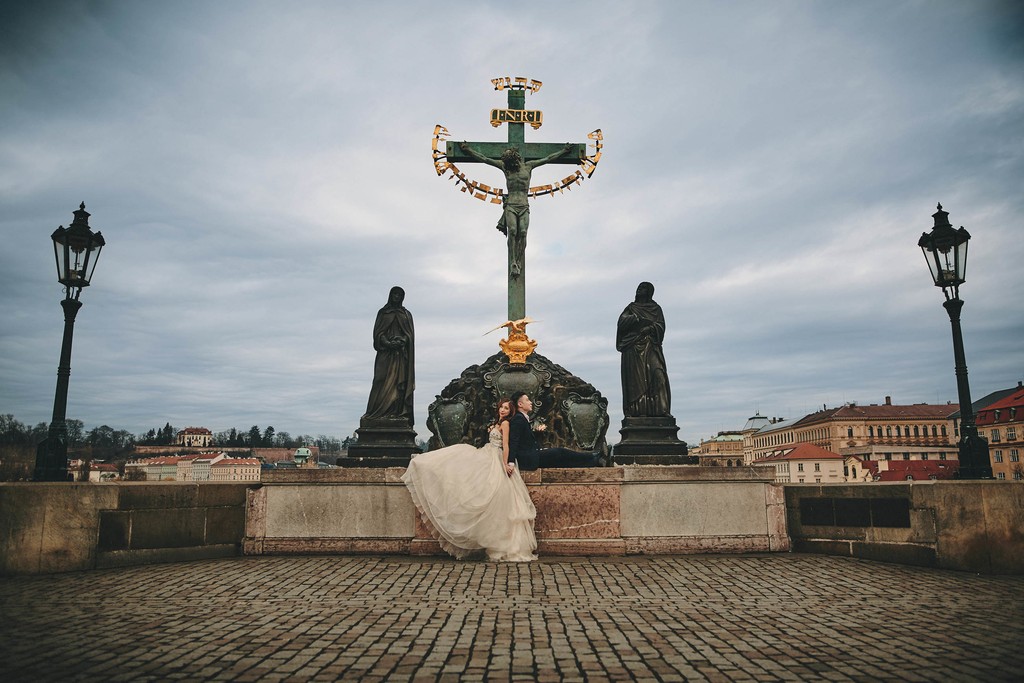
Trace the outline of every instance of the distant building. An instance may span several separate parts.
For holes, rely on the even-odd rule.
[[[192,481],[201,482],[211,480],[212,465],[229,457],[224,453],[211,453],[209,454],[204,454],[192,461]]]
[[[213,442],[213,435],[209,429],[203,428],[188,427],[177,434],[177,445],[188,447],[206,448],[211,446]]]
[[[721,431],[714,437],[701,441],[699,446],[691,450],[691,454],[698,456],[699,464],[707,466],[723,466],[730,467],[744,465],[748,465],[753,461],[752,436],[760,430],[781,420],[781,418],[770,418],[763,416],[758,412],[747,421],[742,429],[737,431]]]
[[[714,437],[701,441],[697,453],[699,464],[703,466],[720,466],[731,467],[743,465],[743,434],[739,432],[724,431],[719,433]]]
[[[175,456],[147,459],[144,463],[145,481],[175,481],[177,474],[177,464],[180,458]]]
[[[332,469],[336,467],[319,461],[319,449],[315,447],[304,447],[296,448],[290,460],[282,460],[272,463],[265,463],[263,468],[270,469]]]
[[[1002,394],[977,411],[976,422],[980,435],[986,437],[989,443],[989,452],[994,478],[1007,481],[1024,481],[1024,465],[1021,461],[1021,454],[1024,449],[1024,386],[1019,382],[1017,388],[1009,392],[996,392]]]
[[[120,473],[117,466],[112,464],[101,461],[92,461],[88,462],[88,468],[83,474],[83,468],[87,463],[83,460],[78,458],[69,460],[68,469],[72,476],[74,481],[82,481],[99,482],[114,481],[120,479]]]
[[[278,463],[283,461],[294,462],[295,448],[255,448],[250,451],[250,457],[255,457],[265,463]],[[319,447],[313,446],[304,446],[311,452],[313,460],[319,460]]]
[[[121,477],[117,466],[111,463],[91,463],[89,469],[89,482],[101,482],[116,481]]]
[[[848,481],[857,481],[866,482],[943,480],[954,479],[959,469],[959,460],[889,460],[863,461],[852,457],[847,459],[845,464],[848,468]]]
[[[791,447],[781,448],[753,461],[755,465],[773,464],[776,468],[775,479],[776,483],[843,483],[845,479],[844,474],[844,458],[839,454],[809,443],[804,443]]]
[[[199,454],[194,454],[148,458],[125,463],[125,478],[135,480],[158,481],[216,482],[233,481],[260,481],[260,462],[257,458],[230,457],[221,451]]]
[[[873,404],[865,406],[849,404],[836,408],[826,408],[791,422],[784,421],[767,425],[751,435],[751,456],[755,461],[781,449],[808,443],[844,456],[852,456],[864,461],[893,460],[937,460],[958,459],[953,414],[960,407],[955,404],[928,404],[894,405],[887,396],[884,405]]]
[[[209,481],[214,482],[259,481],[261,462],[255,458],[223,458],[211,463]]]

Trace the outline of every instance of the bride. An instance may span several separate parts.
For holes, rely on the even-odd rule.
[[[516,464],[508,462],[509,420],[514,412],[513,404],[505,398],[499,402],[497,422],[488,429],[488,443],[479,449],[467,444],[458,444],[413,457],[402,479],[423,519],[443,549],[456,558],[461,559],[483,549],[490,561],[535,561],[536,540],[533,527],[536,511]]]

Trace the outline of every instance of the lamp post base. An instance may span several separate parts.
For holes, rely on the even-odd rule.
[[[962,480],[993,479],[993,472],[990,460],[988,442],[977,434],[965,434],[958,445],[958,454],[960,465],[957,478]]]
[[[37,450],[33,481],[44,482],[65,482],[69,480],[67,466],[67,443],[66,436],[59,433],[55,430],[51,430],[50,434],[37,446]]]

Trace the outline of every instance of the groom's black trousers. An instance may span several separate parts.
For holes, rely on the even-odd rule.
[[[541,467],[548,468],[568,468],[599,467],[598,454],[574,451],[563,447],[557,447],[528,451],[519,454],[517,459],[520,471],[536,470]]]

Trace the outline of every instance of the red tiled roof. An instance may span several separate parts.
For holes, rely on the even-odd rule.
[[[179,434],[191,434],[208,435],[212,435],[212,432],[206,428],[201,428],[189,427],[180,431]]]
[[[176,464],[181,458],[177,456],[171,456],[169,457],[158,457],[140,460],[140,464],[147,465],[163,465]]]
[[[949,404],[877,405],[847,405],[837,408],[820,411],[806,416],[797,421],[794,426],[802,426],[830,420],[886,419],[890,420],[939,419],[948,419],[950,415],[959,410],[959,404]]]
[[[253,458],[228,458],[212,464],[212,467],[228,466],[233,465],[253,465],[260,466],[260,460]]]
[[[952,479],[959,470],[959,463],[956,459],[951,461],[921,460],[894,460],[890,461],[861,461],[862,468],[870,470],[879,481],[902,481],[907,480],[909,476],[916,480],[943,479]],[[881,462],[886,462],[887,469],[883,470],[879,467]]]
[[[767,456],[754,461],[755,462],[767,462],[800,460],[843,460],[844,456],[825,449],[810,443],[802,443],[793,448],[779,451]]]
[[[1012,394],[986,407],[983,411],[979,411],[979,414],[989,412],[997,409],[1004,410],[1013,407],[1024,407],[1024,389],[1020,389]]]

